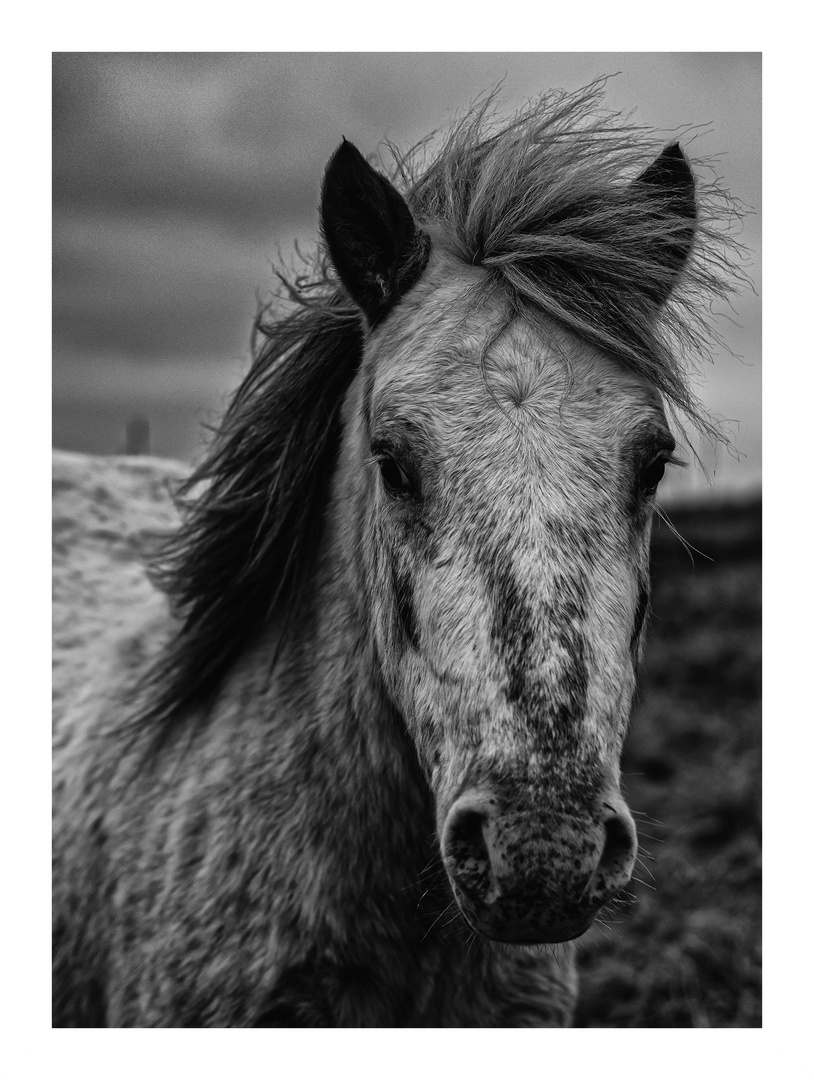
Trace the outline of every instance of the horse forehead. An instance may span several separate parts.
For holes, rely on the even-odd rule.
[[[577,442],[592,430],[609,435],[619,435],[634,422],[649,414],[663,420],[663,407],[658,392],[647,381],[609,357],[552,326],[540,328],[518,317],[509,320],[494,311],[473,323],[457,324],[453,332],[428,334],[423,344],[393,357],[379,370],[375,398],[385,412],[408,416],[416,411],[428,420],[434,415],[448,431],[455,430],[467,441],[475,429],[484,438],[490,429],[497,432],[508,427],[525,431],[531,437],[545,437],[546,433]],[[457,421],[450,430],[448,421]]]
[[[626,368],[622,364],[564,331],[553,328],[542,331],[520,319],[514,319],[495,340],[484,356],[482,371],[485,388],[494,407],[532,428],[537,419],[547,428],[574,430],[582,423],[620,432],[633,420],[647,413],[663,418],[663,407],[659,394],[647,380]]]

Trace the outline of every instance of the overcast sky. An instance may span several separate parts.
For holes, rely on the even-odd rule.
[[[500,106],[508,112],[549,86],[575,89],[598,76],[619,73],[607,86],[606,103],[612,109],[635,110],[636,121],[667,131],[689,125],[710,125],[690,144],[690,155],[717,158],[717,172],[734,195],[757,212],[747,219],[742,239],[756,253],[752,275],[759,294],[761,129],[760,54],[564,54],[56,54],[54,61],[54,441],[69,448],[115,452],[126,418],[142,413],[151,420],[154,453],[194,456],[200,419],[212,419],[247,367],[249,330],[258,302],[273,287],[273,264],[299,241],[315,239],[320,181],[325,163],[344,135],[370,154],[386,139],[405,147],[444,125],[476,96],[503,79]],[[725,341],[743,360],[720,356],[699,392],[714,413],[741,422],[733,429],[743,460],[718,459],[719,486],[754,484],[760,478],[760,301],[748,293],[737,302],[737,323],[720,323]]]

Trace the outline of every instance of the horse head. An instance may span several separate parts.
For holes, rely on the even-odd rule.
[[[457,905],[470,927],[491,940],[528,943],[565,941],[583,933],[599,910],[629,883],[637,856],[636,828],[620,786],[620,757],[630,718],[649,600],[649,537],[656,489],[675,447],[658,387],[617,350],[603,347],[595,326],[618,319],[640,327],[657,321],[690,252],[695,216],[693,175],[678,146],[667,148],[648,169],[602,196],[584,190],[574,206],[527,214],[510,243],[501,233],[485,189],[469,189],[458,235],[418,211],[348,143],[343,143],[325,171],[321,224],[333,265],[367,325],[362,363],[345,401],[339,496],[347,508],[344,542],[355,570],[372,646],[388,696],[402,718],[433,796],[440,855]],[[584,239],[610,219],[612,228],[595,260]],[[566,290],[575,296],[568,321],[557,317]],[[636,258],[639,275],[625,281],[625,260]],[[606,256],[617,245],[618,268]]]

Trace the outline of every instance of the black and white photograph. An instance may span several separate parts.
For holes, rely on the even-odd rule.
[[[762,525],[761,300],[762,53],[753,52],[60,52],[52,53],[53,1028],[537,1028],[738,1029],[762,1027]]]

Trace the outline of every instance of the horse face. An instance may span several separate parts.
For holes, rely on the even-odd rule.
[[[435,798],[441,855],[458,904],[472,928],[497,941],[562,941],[583,933],[599,908],[628,883],[636,856],[636,830],[619,788],[619,759],[630,715],[648,596],[649,532],[654,489],[673,444],[659,401],[637,377],[564,335],[505,318],[497,304],[482,305],[463,323],[448,313],[460,311],[477,271],[457,272],[434,255],[425,277],[372,337],[358,385],[353,434],[363,529],[359,538],[375,648],[389,695],[407,724]]]
[[[439,848],[455,899],[470,926],[488,938],[513,942],[555,942],[577,937],[630,878],[636,857],[635,825],[620,792],[619,760],[631,710],[643,627],[649,605],[648,556],[653,494],[674,445],[657,395],[642,379],[543,321],[526,322],[485,286],[487,273],[457,260],[423,235],[350,150],[343,148],[328,167],[323,198],[323,226],[334,262],[371,328],[361,371],[346,402],[344,450],[358,529],[353,541],[376,654],[386,689],[405,720],[435,799]]]

